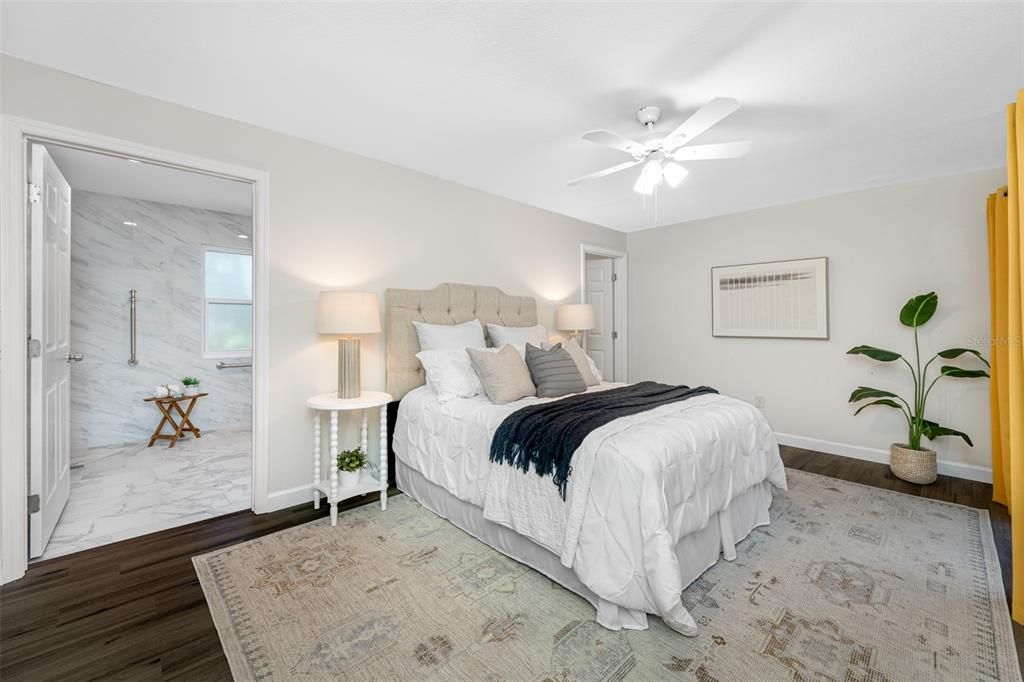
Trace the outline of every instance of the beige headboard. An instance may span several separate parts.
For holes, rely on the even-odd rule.
[[[476,319],[484,323],[492,323],[507,326],[532,326],[537,324],[536,301],[530,297],[511,296],[494,287],[444,283],[431,290],[387,289],[385,295],[386,383],[388,393],[397,401],[411,390],[425,383],[424,371],[415,354],[419,352],[419,344],[412,321],[417,320],[435,324],[457,324]]]

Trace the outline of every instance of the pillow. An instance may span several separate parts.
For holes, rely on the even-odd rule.
[[[446,325],[432,324],[414,320],[412,323],[415,327],[421,351],[427,351],[449,349],[457,349],[462,352],[466,347],[482,348],[486,347],[483,328],[479,320],[472,320],[458,325]]]
[[[439,402],[443,403],[458,398],[469,398],[483,393],[484,389],[464,349],[463,348],[422,351],[416,354],[426,372],[426,385],[434,392]]]
[[[466,348],[465,352],[476,371],[484,391],[494,404],[504,404],[537,394],[525,362],[513,346],[506,345],[499,350]]]
[[[548,351],[528,343],[526,350],[526,363],[533,381],[536,386],[538,397],[558,397],[574,393],[585,392],[586,384],[575,362],[568,352],[560,344],[556,344]]]
[[[570,352],[577,364],[588,386],[593,385],[598,385],[603,382],[603,378],[593,359],[584,351],[574,339],[570,339],[565,345],[566,350]],[[586,366],[594,378],[595,384],[590,384],[587,376],[579,362],[576,356],[568,345],[573,344],[581,351]],[[554,344],[548,343],[544,343],[541,347],[545,350],[550,350]]]
[[[589,387],[600,384],[600,380],[591,368],[592,361],[579,345],[575,339],[571,339],[566,342],[562,346],[574,361],[584,381],[585,385]]]
[[[603,378],[601,373],[593,360],[589,355],[585,355],[587,363],[598,384],[603,383]]]
[[[508,344],[515,345],[524,345],[530,343],[539,346],[547,340],[547,330],[540,324],[530,327],[509,327],[493,324],[487,324],[487,332],[492,346],[500,348]]]

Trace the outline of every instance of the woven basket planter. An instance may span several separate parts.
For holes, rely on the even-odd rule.
[[[937,463],[936,452],[931,450],[920,450],[912,449],[902,444],[891,444],[891,451],[890,470],[900,479],[917,484],[932,484],[937,478]]]

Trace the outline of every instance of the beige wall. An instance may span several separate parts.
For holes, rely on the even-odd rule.
[[[765,412],[776,431],[801,438],[790,440],[827,451],[886,461],[889,443],[906,439],[906,422],[893,410],[873,407],[855,418],[846,401],[852,389],[861,384],[906,392],[909,377],[903,364],[884,365],[844,354],[852,346],[863,343],[912,353],[912,333],[898,323],[898,310],[914,294],[935,290],[941,299],[938,314],[921,330],[922,352],[967,345],[988,354],[989,314],[985,202],[987,194],[1005,182],[1005,171],[992,170],[847,194],[637,232],[628,235],[630,316],[630,379],[657,378],[694,385],[707,383],[747,401],[765,396]],[[716,338],[711,337],[710,270],[712,266],[819,256],[829,257],[831,337],[829,341]],[[927,415],[973,436],[974,449],[948,437],[935,443],[946,472],[983,479],[990,475],[990,434],[987,380],[945,380],[933,392]]]
[[[382,292],[387,287],[429,288],[445,280],[497,286],[513,294],[537,296],[541,321],[552,326],[555,306],[564,300],[578,301],[580,242],[625,249],[625,235],[392,165],[157,100],[3,56],[2,67],[2,112],[9,114],[269,172],[271,192],[270,295],[270,492],[308,485],[310,475],[311,427],[303,402],[311,394],[327,392],[336,385],[335,345],[315,334],[316,299],[320,289],[349,288]],[[383,389],[382,337],[366,339],[363,345],[364,387]]]

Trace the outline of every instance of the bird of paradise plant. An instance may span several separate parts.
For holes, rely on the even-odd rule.
[[[849,402],[854,403],[871,400],[860,405],[855,414],[859,413],[869,406],[884,406],[900,410],[906,419],[908,427],[908,447],[920,451],[922,436],[931,440],[945,436],[958,436],[973,448],[971,438],[964,432],[943,426],[925,417],[927,401],[932,389],[939,380],[945,378],[974,378],[989,377],[988,372],[982,369],[967,369],[951,365],[942,365],[937,375],[929,381],[929,369],[936,360],[952,360],[966,356],[974,356],[988,368],[990,363],[976,350],[967,348],[952,348],[938,352],[922,366],[918,329],[930,320],[937,310],[938,297],[934,291],[911,298],[900,311],[899,319],[902,324],[913,329],[914,339],[914,355],[912,363],[900,353],[865,345],[856,346],[847,352],[853,355],[863,355],[880,362],[902,361],[908,368],[912,376],[914,391],[912,400],[907,400],[893,392],[864,386],[857,387],[850,395]]]

